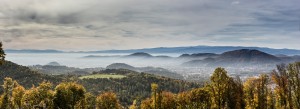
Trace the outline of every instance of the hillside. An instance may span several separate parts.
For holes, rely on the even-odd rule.
[[[268,54],[264,52],[258,50],[250,49],[240,49],[242,50],[237,50],[225,52],[220,55],[217,59],[218,62],[221,63],[240,63],[257,64],[272,63],[276,63],[281,61],[280,59],[270,54]]]
[[[138,72],[144,72],[150,74],[154,74],[154,75],[167,77],[175,79],[183,79],[185,78],[181,75],[176,73],[163,68],[157,67],[136,67],[123,63],[114,63],[112,64],[107,66],[106,69],[125,69],[132,70]]]
[[[0,65],[0,80],[4,80],[5,77],[10,77],[15,80],[22,85],[27,88],[29,88],[33,86],[34,85],[38,85],[38,83],[40,83],[45,80],[46,81],[50,81],[55,84],[62,81],[63,79],[62,77],[54,76],[47,75],[36,72],[31,70],[27,67],[15,64],[15,63],[8,61],[7,61],[3,64],[5,65]],[[0,81],[0,84],[3,84],[3,81]],[[2,88],[0,88],[0,91],[2,91]]]
[[[78,68],[65,66],[49,65],[35,65],[33,66],[28,66],[31,70],[39,72],[44,74],[53,75],[72,74],[70,75],[85,75],[90,74],[95,71],[99,71],[105,69],[100,67],[94,68],[82,68],[84,69]]]
[[[194,88],[202,86],[197,83],[186,82],[182,80],[178,80],[154,75],[153,74],[141,73],[129,70],[121,69],[107,69],[99,72],[95,72],[90,75],[101,74],[105,74],[106,77],[96,78],[98,77],[88,78],[80,78],[80,76],[70,75],[59,75],[55,76],[43,74],[32,70],[27,67],[18,65],[12,62],[6,61],[5,64],[0,66],[0,80],[4,80],[5,77],[9,77],[15,80],[27,89],[31,88],[33,85],[36,86],[40,83],[44,81],[48,81],[56,85],[63,81],[76,81],[81,84],[85,87],[87,91],[91,92],[96,95],[102,92],[107,91],[111,91],[116,93],[122,104],[126,106],[130,104],[136,99],[143,99],[150,96],[151,92],[151,88],[150,87],[151,83],[156,83],[160,85],[163,90],[167,90],[175,93]],[[118,77],[119,78],[110,78],[114,76],[114,75],[118,76],[122,76],[122,78]],[[3,81],[0,81],[0,84],[3,84]],[[1,93],[3,89],[1,87],[0,92]]]
[[[279,63],[283,62],[281,59],[275,56],[258,50],[250,49],[239,49],[241,50],[237,50],[229,51],[225,52],[216,57],[213,58],[209,57],[201,60],[197,59],[183,63],[184,66],[195,66],[199,65],[216,66],[242,66],[263,65],[270,64],[275,65]]]
[[[182,92],[182,91],[191,89],[197,87],[201,87],[202,85],[196,83],[188,82],[182,80],[178,80],[164,77],[156,76],[152,74],[142,73],[124,69],[109,69],[98,72],[94,72],[94,76],[96,74],[115,75],[123,75],[127,77],[119,78],[103,78],[101,77],[97,78],[83,79],[79,82],[84,85],[88,91],[97,94],[104,91],[112,91],[117,93],[119,97],[119,98],[123,105],[127,105],[131,104],[133,100],[138,99],[138,100],[143,99],[150,96],[151,92],[151,83],[156,83],[160,86],[162,90],[170,91],[174,93]]]

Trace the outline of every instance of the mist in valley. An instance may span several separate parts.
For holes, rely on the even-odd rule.
[[[51,62],[55,62],[59,63],[59,66],[65,66],[65,68],[59,68],[62,69],[69,69],[61,73],[65,73],[68,71],[84,71],[83,75],[91,73],[94,71],[113,68],[120,69],[118,68],[134,70],[140,72],[151,72],[163,74],[166,73],[165,77],[166,76],[177,74],[181,75],[183,78],[178,79],[193,80],[201,80],[206,79],[211,75],[215,68],[220,67],[224,67],[228,71],[229,75],[234,76],[238,76],[242,78],[242,79],[251,76],[256,76],[262,73],[270,73],[274,68],[275,70],[277,64],[285,63],[281,61],[269,63],[253,62],[241,62],[241,59],[236,62],[232,61],[238,59],[227,59],[227,57],[224,59],[220,59],[222,55],[221,54],[207,53],[189,54],[163,53],[159,54],[151,53],[138,52],[136,53],[8,53],[7,60],[26,66],[33,68],[40,69],[39,67],[46,66]],[[113,64],[113,67],[109,66]],[[68,68],[72,68],[71,70]]]

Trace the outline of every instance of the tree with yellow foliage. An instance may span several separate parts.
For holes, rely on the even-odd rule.
[[[0,109],[11,109],[15,106],[13,106],[13,101],[12,97],[13,89],[18,85],[17,82],[12,80],[12,78],[6,78],[4,79],[4,83],[3,87],[4,91],[3,95],[1,95],[0,102],[1,100]]]
[[[12,99],[13,97],[12,101],[15,109],[16,108],[21,108],[22,106],[22,100],[23,96],[25,93],[25,88],[22,86],[18,84],[13,90],[12,93]]]
[[[198,89],[194,89],[188,92],[186,96],[188,97],[188,101],[187,105],[190,105],[186,107],[193,108],[202,109],[206,109],[211,107],[211,99],[209,91],[204,88],[196,88]]]
[[[76,104],[80,103],[84,98],[85,100],[85,88],[81,85],[78,84],[74,82],[63,82],[65,83],[61,83],[57,86],[56,86],[54,94],[54,101],[53,99],[54,104],[54,108],[67,109],[75,109]]]
[[[53,93],[55,93],[51,90],[52,88],[52,84],[49,82],[45,82],[40,83],[38,87],[33,87],[30,89],[25,91],[25,92],[22,98],[22,107],[26,109],[30,109],[35,107],[36,108],[45,108],[52,109],[54,104],[53,103],[53,97],[54,99]]]
[[[286,66],[283,64],[279,65],[277,65],[277,70],[273,70],[271,74],[271,77],[273,81],[276,85],[274,89],[276,96],[276,107],[279,108],[285,108],[283,109],[289,108],[293,108],[291,87],[290,85],[288,71],[287,73]]]
[[[246,107],[248,109],[258,108],[259,109],[267,109],[268,105],[273,105],[272,101],[269,101],[274,99],[270,99],[270,93],[272,93],[270,89],[268,88],[269,80],[268,76],[265,74],[261,74],[258,78],[252,77],[253,78],[248,78],[244,84],[244,91],[245,95]],[[269,100],[268,98],[269,95]]]
[[[213,108],[220,109],[225,107],[226,109],[228,101],[227,103],[226,93],[228,93],[228,87],[230,79],[231,78],[227,75],[227,71],[223,68],[219,68],[221,67],[217,68],[216,68],[213,74],[210,79],[210,83],[206,86],[208,87],[211,94],[212,109]]]
[[[300,62],[296,62],[296,63],[289,64],[287,68],[289,77],[289,85],[291,88],[291,93],[293,105],[294,106],[293,108],[299,109],[300,107]]]
[[[117,100],[117,95],[115,93],[111,92],[108,92],[104,93],[100,95],[96,98],[96,109],[121,109],[121,106],[118,99]]]

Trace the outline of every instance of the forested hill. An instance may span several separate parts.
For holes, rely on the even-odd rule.
[[[44,81],[48,81],[56,85],[64,81],[74,81],[81,84],[85,87],[87,91],[97,95],[103,92],[111,91],[116,93],[120,101],[124,106],[128,106],[135,100],[139,100],[147,98],[151,95],[151,83],[155,83],[161,86],[162,90],[170,91],[171,92],[176,93],[188,90],[194,88],[201,87],[199,83],[186,82],[182,80],[173,79],[165,77],[152,75],[154,74],[141,73],[129,70],[121,69],[113,69],[109,70],[109,69],[98,72],[94,72],[94,74],[90,75],[81,76],[75,75],[56,75],[56,76],[44,74],[39,72],[32,71],[27,67],[16,64],[12,62],[6,61],[4,65],[0,65],[0,85],[3,85],[3,81],[5,77],[9,77],[16,81],[27,89],[31,88],[33,86],[37,86]],[[2,87],[0,89],[0,95],[3,91]],[[54,87],[51,88],[54,89]]]
[[[31,70],[27,67],[19,65],[9,61],[4,61],[6,62],[2,65],[0,65],[0,80],[4,80],[5,77],[9,77],[15,80],[20,84],[27,88],[29,88],[33,86],[33,85],[37,86],[40,83],[44,81],[50,81],[55,84],[60,82],[62,81],[62,77],[58,77],[43,74],[36,72],[35,72]],[[0,81],[0,84],[3,84],[3,81]],[[0,92],[2,92],[2,88],[0,88]]]
[[[94,74],[90,76],[92,78],[82,78],[81,84],[83,84],[89,92],[96,94],[102,91],[111,91],[116,92],[119,97],[120,102],[124,105],[130,105],[135,99],[138,100],[145,99],[145,98],[150,96],[151,94],[151,83],[155,83],[159,85],[160,85],[161,89],[167,91],[174,92],[172,93],[177,93],[199,87],[203,86],[199,83],[188,82],[181,80],[173,79],[165,77],[160,76],[156,76],[152,74],[142,73],[124,69],[108,69],[103,71],[98,72],[94,72]],[[112,76],[112,77],[109,78],[103,77],[105,75],[122,75],[120,78],[120,76],[116,78]],[[83,76],[86,77],[88,76]]]

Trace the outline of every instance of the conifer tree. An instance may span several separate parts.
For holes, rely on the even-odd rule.
[[[3,47],[2,42],[0,42],[0,65],[4,64],[5,60],[5,55],[6,55],[2,47],[2,45]]]

